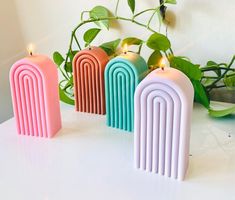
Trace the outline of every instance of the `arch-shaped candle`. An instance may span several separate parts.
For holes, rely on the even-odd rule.
[[[144,78],[148,71],[148,67],[144,59],[137,54],[130,52],[125,53],[127,54],[123,54],[111,60],[107,65],[105,71],[105,89],[106,99],[107,125],[113,127],[129,131],[133,131],[134,123],[134,93],[136,88],[140,81]]]
[[[12,67],[10,73],[10,81],[14,114],[15,116],[17,127],[18,134],[27,135],[45,137],[53,137],[58,131],[61,127],[61,120],[59,100],[58,87],[58,78],[57,69],[55,65],[47,56],[41,55],[33,55],[25,58],[15,63]]]
[[[178,70],[171,68],[165,68],[164,70],[158,69],[151,72],[138,86],[135,93],[135,124],[134,128],[135,140],[134,144],[135,160],[135,166],[143,170],[149,171],[177,179],[183,180],[187,169],[189,156],[189,145],[191,121],[191,115],[193,104],[193,94],[194,90],[190,81],[183,73]]]
[[[92,113],[99,114],[105,114],[105,101],[104,78],[104,70],[106,65],[109,60],[109,58],[105,51],[100,48],[96,47],[90,47],[90,48],[78,52],[75,56],[73,60],[74,85],[75,103],[75,107],[76,111]]]

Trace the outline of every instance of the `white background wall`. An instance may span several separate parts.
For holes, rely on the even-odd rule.
[[[10,94],[8,77],[10,66],[19,58],[23,56],[22,51],[24,47],[24,40],[22,30],[19,21],[18,16],[15,5],[14,0],[6,0],[0,3],[0,124],[4,120],[10,118],[12,115],[12,110]]]
[[[82,0],[5,0],[1,2],[0,11],[0,39],[1,43],[0,50],[0,122],[10,117],[12,114],[8,80],[8,72],[11,64],[25,53],[25,48],[29,42],[35,43],[37,47],[36,51],[51,56],[56,49],[64,54],[67,48],[71,31],[78,23],[80,19],[80,14],[82,10],[88,10],[97,5],[104,5],[114,12],[115,0],[94,0],[92,1]],[[170,28],[169,33],[173,48],[176,54],[188,56],[196,63],[204,64],[209,59],[213,59],[219,61],[228,61],[235,52],[235,28],[234,24],[235,16],[235,1],[229,0],[178,0],[178,4],[167,8],[172,11],[176,17],[176,23],[174,27]],[[114,28],[109,32],[105,31],[96,41],[98,44],[104,41],[115,39],[119,36],[123,38],[127,35],[132,36],[140,36],[145,40],[149,33],[143,29],[128,23],[123,23],[119,25],[115,24]],[[136,0],[137,6],[137,11],[147,8],[152,7],[156,4],[157,0]],[[121,0],[120,15],[129,15],[129,10],[126,4],[126,0]],[[144,16],[141,20],[146,20]],[[79,37],[82,39],[82,33]]]

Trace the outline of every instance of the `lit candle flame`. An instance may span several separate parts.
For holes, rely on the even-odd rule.
[[[123,52],[125,55],[128,51],[128,45],[126,44],[124,44],[123,48]]]
[[[159,66],[163,71],[166,66],[167,65],[166,60],[165,58],[161,58],[160,63],[159,61]]]
[[[30,43],[27,48],[27,50],[30,56],[34,55],[33,54],[33,52],[35,48],[33,44],[31,43]]]

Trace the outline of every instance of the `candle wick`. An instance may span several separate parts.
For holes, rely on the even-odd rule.
[[[33,54],[31,50],[30,52],[30,56],[34,55]]]
[[[164,67],[161,67],[162,71],[164,71]]]

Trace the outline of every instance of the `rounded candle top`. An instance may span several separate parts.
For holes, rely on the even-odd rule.
[[[29,55],[26,57],[24,58],[31,62],[36,63],[43,63],[48,61],[49,60],[51,59],[47,56],[42,54],[31,54],[33,55]]]
[[[190,95],[194,96],[193,95],[193,87],[191,82],[187,76],[182,72],[174,68],[168,67],[167,67],[163,70],[159,68],[155,70],[154,70],[149,74],[148,74],[146,78],[149,77],[150,79],[154,79],[157,77],[159,80],[161,82],[172,85],[173,83],[175,86],[176,87],[183,88],[183,90],[188,91],[192,91]]]

